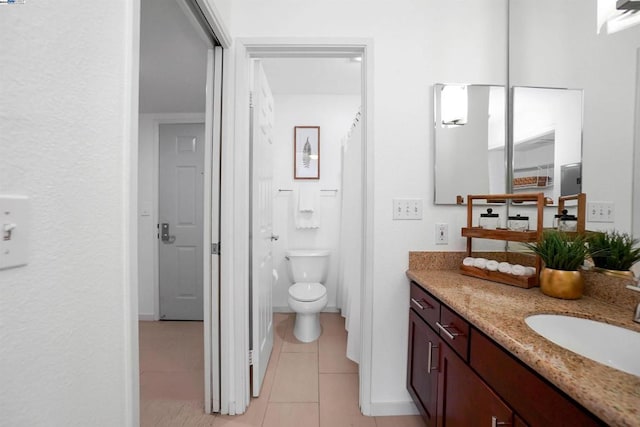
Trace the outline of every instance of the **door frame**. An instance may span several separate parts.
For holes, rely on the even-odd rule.
[[[241,38],[236,40],[234,71],[235,82],[229,83],[235,94],[233,137],[223,140],[222,239],[226,249],[222,254],[223,267],[221,281],[222,300],[221,305],[221,339],[222,349],[221,364],[222,384],[221,411],[228,414],[244,413],[250,400],[249,356],[249,230],[250,226],[249,205],[249,98],[249,59],[271,57],[315,57],[336,58],[362,55],[362,102],[363,180],[364,190],[362,218],[363,236],[363,248],[361,302],[361,360],[359,366],[360,387],[359,400],[361,411],[366,415],[372,415],[371,388],[372,368],[373,278],[374,176],[373,121],[373,40],[368,38],[292,38]]]

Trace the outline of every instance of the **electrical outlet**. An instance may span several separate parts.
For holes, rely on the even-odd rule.
[[[439,245],[444,244],[448,244],[448,224],[446,223],[436,223],[435,226],[435,243]]]
[[[615,219],[615,207],[613,202],[588,202],[587,205],[587,221],[592,222],[613,223]]]
[[[393,199],[393,220],[418,220],[422,219],[422,199]]]

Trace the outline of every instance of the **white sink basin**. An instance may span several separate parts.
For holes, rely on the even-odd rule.
[[[596,321],[563,315],[540,314],[529,316],[525,319],[526,324],[537,333],[556,344],[585,357],[614,368],[640,377],[640,333],[620,327]]]

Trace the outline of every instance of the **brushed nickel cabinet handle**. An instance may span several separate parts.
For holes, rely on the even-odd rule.
[[[416,299],[412,297],[411,300],[411,302],[415,304],[416,306],[422,310],[424,310],[425,307],[421,304]]]
[[[453,332],[449,331],[448,328],[453,328],[455,329],[455,326],[451,325],[443,325],[436,321],[436,325],[449,339],[453,340],[458,336],[463,336],[464,334],[454,330]]]
[[[511,423],[510,422],[506,422],[498,421],[498,419],[496,416],[492,416],[492,420],[491,427],[493,427],[511,425]]]
[[[411,300],[411,302],[415,304],[417,306],[422,310],[426,309],[425,308],[429,309],[433,309],[434,307],[425,300],[423,299],[418,300],[412,297]]]
[[[434,345],[430,340],[428,343],[428,360],[427,373],[430,374],[434,368],[437,372],[439,370],[439,366],[433,367],[432,364],[433,354],[433,350],[439,348],[439,345]]]

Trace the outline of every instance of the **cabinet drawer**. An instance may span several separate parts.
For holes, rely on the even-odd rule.
[[[470,328],[468,322],[463,319],[458,315],[447,307],[443,305],[441,307],[440,321],[436,326],[440,336],[448,344],[449,344],[464,361],[468,361],[469,332]]]
[[[522,363],[478,331],[473,328],[471,332],[470,364],[476,371],[524,420],[530,426],[560,427],[569,426],[592,426],[603,425],[594,416],[571,400],[530,370]]]
[[[414,282],[412,281],[410,291],[410,305],[419,316],[429,324],[432,328],[436,329],[436,322],[438,322],[440,318],[440,303],[422,288]]]

